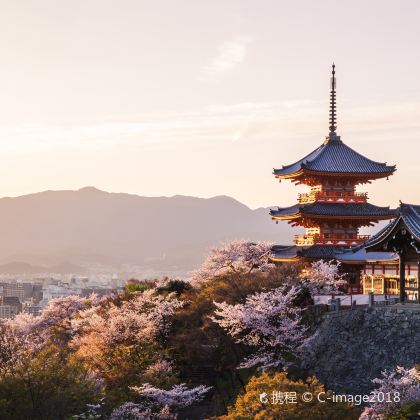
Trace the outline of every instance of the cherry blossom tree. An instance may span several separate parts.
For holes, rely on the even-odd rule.
[[[120,419],[129,420],[174,420],[178,417],[171,412],[168,406],[163,407],[160,411],[154,411],[144,403],[140,404],[131,402],[126,402],[119,407],[113,410],[110,417],[110,420],[122,420]]]
[[[170,330],[171,319],[177,310],[185,304],[176,298],[174,292],[164,296],[157,294],[153,288],[136,294],[134,298],[118,304],[111,302],[106,306],[96,306],[79,312],[77,317],[72,322],[72,326],[77,335],[72,343],[74,347],[87,346],[87,353],[91,352],[96,347],[105,347],[114,346],[120,343],[140,343],[165,338]]]
[[[176,419],[178,410],[189,406],[202,400],[211,388],[203,385],[198,386],[194,388],[189,388],[184,384],[174,385],[170,390],[166,390],[155,387],[147,383],[140,386],[130,388],[138,394],[147,400],[140,403],[127,402],[122,405],[113,411],[111,415],[111,420],[123,419],[132,420],[130,419],[155,420],[169,420]]]
[[[150,399],[159,406],[163,407],[166,406],[178,408],[184,408],[202,400],[206,393],[212,388],[202,385],[193,388],[189,388],[184,384],[175,385],[169,390],[165,390],[158,388],[146,383],[141,386],[135,387],[131,387],[132,390],[136,391],[139,395],[144,396]]]
[[[113,411],[111,415],[111,420],[116,420],[125,419],[129,420],[133,419],[150,420],[173,420],[177,418],[177,411],[196,403],[202,400],[211,388],[203,385],[198,386],[194,388],[188,388],[185,384],[175,385],[169,390],[158,388],[146,383],[141,386],[131,387],[132,390],[137,392],[141,397],[145,397],[146,401],[139,403],[127,402],[122,405]]]
[[[26,336],[16,334],[8,325],[8,323],[4,321],[0,323],[0,377],[13,374],[17,368],[22,364],[22,359],[25,354],[26,350],[29,346],[29,342]]]
[[[212,319],[232,336],[237,343],[242,343],[255,348],[255,353],[240,363],[239,368],[246,368],[257,366],[264,370],[268,368],[287,364],[288,360],[301,353],[307,340],[307,328],[303,325],[301,316],[303,309],[293,305],[301,288],[295,286],[288,288],[284,286],[270,291],[248,296],[244,304],[231,305],[226,303],[213,302],[217,308]]]
[[[90,388],[114,401],[121,401],[125,391],[130,396],[134,390],[139,402],[127,402],[113,411],[111,418],[175,420],[177,411],[201,400],[210,388],[205,386],[189,388],[184,384],[177,384],[177,374],[175,364],[168,356],[166,342],[175,314],[186,303],[176,297],[176,293],[154,287],[142,292],[134,292],[123,296],[103,299],[96,296],[85,298],[70,296],[51,300],[41,315],[36,317],[26,314],[20,314],[12,320],[0,321],[0,378],[25,376],[36,375],[37,360],[45,361],[52,355],[64,365],[68,364],[68,371],[78,370]],[[102,404],[93,403],[85,405],[86,409],[74,418],[100,418],[103,414]]]
[[[341,293],[339,289],[348,283],[343,279],[344,275],[339,273],[340,263],[335,263],[332,261],[319,260],[312,263],[310,268],[303,272],[302,276],[305,284],[309,289],[312,295],[321,294],[330,294],[334,293],[336,294]]]
[[[26,313],[20,313],[15,318],[2,321],[0,327],[2,331],[0,335],[2,360],[2,365],[6,367],[5,356],[8,353],[13,356],[10,360],[15,364],[22,363],[27,359],[36,355],[54,337],[60,336],[61,340],[64,338],[66,342],[71,338],[71,322],[74,316],[82,309],[88,306],[99,302],[97,296],[93,295],[89,298],[82,298],[78,296],[70,296],[52,299],[39,317],[35,317]]]
[[[243,240],[238,240],[226,243],[221,248],[211,248],[208,256],[202,265],[198,270],[192,272],[192,284],[197,287],[202,283],[212,279],[212,278],[229,274],[241,274],[253,272],[253,270],[263,272],[268,271],[274,267],[269,258],[272,244],[264,242],[251,242]]]
[[[415,402],[420,402],[420,371],[416,368],[407,369],[402,367],[398,367],[392,371],[386,370],[382,372],[382,377],[373,379],[372,382],[378,386],[373,392],[372,395],[374,401],[370,406],[365,409],[360,417],[361,420],[382,420],[395,413],[404,404]]]
[[[165,343],[176,311],[184,306],[184,302],[176,298],[176,293],[160,294],[154,289],[150,289],[143,292],[132,293],[128,298],[109,300],[101,305],[92,307],[79,311],[71,323],[74,334],[69,346],[86,364],[94,372],[101,377],[108,388],[108,392],[120,395],[122,390],[129,395],[128,386],[151,381],[156,385],[172,385],[176,379],[176,375],[173,371],[173,366],[165,350]]]
[[[13,319],[7,321],[7,325],[16,335],[25,336],[32,336],[37,343],[49,339],[52,335],[57,334],[70,339],[73,333],[71,323],[78,312],[91,307],[96,307],[104,300],[93,293],[90,297],[86,298],[74,295],[51,299],[46,307],[42,312],[40,316],[35,317],[25,313],[20,313]]]

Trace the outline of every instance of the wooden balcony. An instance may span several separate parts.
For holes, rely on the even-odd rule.
[[[369,239],[369,235],[354,235],[338,234],[332,235],[295,235],[294,241],[297,246],[325,245],[348,246],[358,245],[364,242]]]
[[[294,240],[295,244],[298,246],[310,246],[315,244],[315,236],[309,235],[295,235]]]
[[[368,197],[367,193],[354,192],[350,191],[321,191],[319,192],[315,192],[299,194],[298,198],[298,202],[301,204],[311,203],[316,201],[323,202],[334,202],[357,203],[363,203],[367,201]]]

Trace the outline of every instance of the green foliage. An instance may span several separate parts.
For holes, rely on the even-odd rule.
[[[176,279],[174,280],[169,280],[164,284],[166,285],[156,288],[160,292],[166,292],[170,293],[174,292],[178,296],[192,289],[191,285],[187,282],[186,282],[182,280]]]
[[[243,303],[248,295],[272,289],[285,284],[292,284],[298,280],[298,266],[289,264],[274,268],[270,273],[233,274],[219,277],[207,282],[199,289],[189,289],[184,291],[181,296],[187,303],[184,309],[179,312],[174,321],[174,330],[170,338],[169,346],[180,370],[180,377],[213,386],[211,415],[219,415],[226,412],[228,406],[244,388],[252,372],[245,370],[238,370],[237,366],[250,353],[250,349],[235,343],[231,337],[226,334],[224,330],[211,321],[210,317],[215,309],[213,302],[226,302],[232,304]]]
[[[388,420],[415,420],[419,418],[420,408],[420,401],[416,402],[410,403],[408,403],[404,405],[394,414],[388,417]]]
[[[83,411],[87,403],[93,403],[98,397],[95,382],[83,364],[73,355],[65,353],[55,345],[51,344],[43,349],[37,354],[27,355],[24,364],[17,366],[13,374],[4,375],[0,379],[0,418],[9,419],[57,420],[66,419],[71,415]]]
[[[327,400],[322,403],[317,401],[316,397],[309,402],[302,402],[302,396],[305,392],[315,396],[322,392],[327,392],[322,384],[319,383],[316,378],[312,377],[305,381],[299,380],[289,380],[286,373],[269,374],[265,372],[258,376],[254,376],[247,384],[245,393],[241,394],[237,399],[234,405],[230,407],[227,415],[219,418],[227,420],[251,420],[276,419],[299,420],[306,418],[313,420],[347,420],[358,419],[359,412],[353,406],[342,403],[335,403]],[[296,403],[280,403],[282,397],[277,394],[278,392],[285,393],[296,393]],[[260,400],[263,393],[263,401]]]
[[[138,292],[142,292],[149,289],[154,286],[154,282],[150,281],[142,281],[134,279],[129,279],[131,280],[128,280],[125,286],[125,291],[127,295],[132,294]]]

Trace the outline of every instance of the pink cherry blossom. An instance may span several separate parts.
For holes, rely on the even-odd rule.
[[[312,263],[310,268],[303,272],[302,277],[304,280],[312,295],[321,294],[329,294],[333,293],[337,294],[340,293],[339,288],[346,285],[346,280],[344,280],[344,274],[340,274],[339,270],[340,266],[340,263],[335,263],[332,261],[319,260]]]
[[[184,408],[202,400],[211,388],[203,385],[198,386],[194,388],[189,388],[184,384],[174,385],[171,390],[166,390],[158,388],[147,383],[140,386],[130,388],[135,391],[140,395],[147,397],[160,406],[166,406],[178,408]]]
[[[268,271],[274,267],[269,258],[272,244],[263,242],[251,242],[243,240],[238,240],[226,243],[222,247],[216,248],[211,248],[208,256],[200,268],[192,273],[192,284],[196,286],[213,278],[219,276],[236,273],[249,273],[254,270],[263,272]]]
[[[296,307],[293,303],[300,289],[295,286],[290,288],[282,287],[266,292],[258,293],[247,297],[246,302],[242,304],[231,305],[226,303],[214,303],[217,309],[212,320],[222,327],[230,335],[234,338],[237,343],[242,343],[254,348],[256,352],[238,367],[243,368],[258,366],[263,369],[285,364],[284,355],[299,355],[306,341],[307,337],[307,329],[301,322],[302,308]]]
[[[393,371],[386,370],[382,372],[382,377],[373,379],[372,382],[378,386],[373,392],[372,395],[374,402],[368,407],[367,407],[359,418],[363,420],[382,420],[393,414],[403,405],[407,403],[420,401],[420,372],[415,368],[407,369],[399,366]]]

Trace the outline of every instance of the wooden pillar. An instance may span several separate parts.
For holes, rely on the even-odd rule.
[[[419,259],[417,269],[418,273],[417,278],[418,285],[417,290],[417,298],[420,304],[420,257]]]
[[[403,252],[402,251],[399,255],[399,279],[400,297],[400,301],[402,304],[405,300],[405,256]]]

